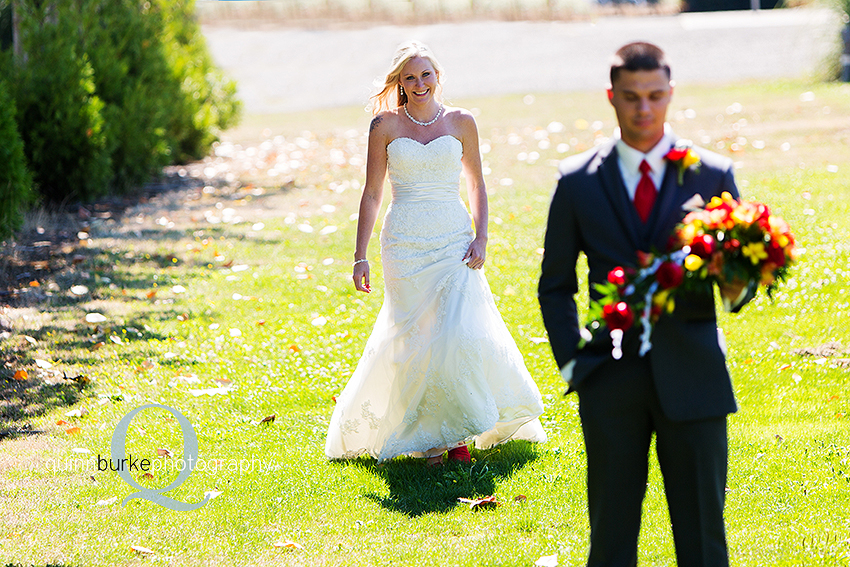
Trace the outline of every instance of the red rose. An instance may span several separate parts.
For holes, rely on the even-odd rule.
[[[696,238],[690,245],[691,253],[703,259],[708,258],[715,250],[716,246],[714,238],[707,233]]]
[[[626,331],[633,325],[634,317],[631,307],[625,302],[621,301],[614,304],[608,304],[603,307],[603,319],[610,330],[621,330]]]
[[[723,246],[726,251],[733,252],[740,248],[740,241],[734,238],[724,242]]]
[[[660,287],[663,289],[667,289],[677,287],[682,283],[684,276],[684,270],[682,265],[669,261],[661,263],[655,275]]]
[[[647,267],[653,263],[655,257],[654,254],[638,250],[637,252],[638,262],[639,266],[643,268]]]
[[[684,159],[686,156],[689,148],[684,148],[680,149],[672,148],[664,157],[672,161],[678,161]]]
[[[616,267],[608,273],[607,281],[618,286],[623,286],[626,282],[626,275],[624,269],[621,267]]]
[[[785,265],[786,260],[785,253],[783,248],[772,242],[770,245],[766,247],[766,251],[768,255],[766,261],[774,263],[777,267],[781,267]]]

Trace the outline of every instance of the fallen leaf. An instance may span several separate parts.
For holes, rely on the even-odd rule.
[[[786,370],[792,367],[792,365],[787,363],[782,365],[781,365],[779,369],[781,371]]]
[[[289,350],[294,353],[300,352],[301,348],[297,345],[293,344],[289,346],[288,349]]]
[[[13,375],[14,380],[27,380],[28,378],[28,374],[26,370],[19,370],[15,372],[14,377]]]
[[[122,340],[119,336],[115,335],[111,335],[109,338],[111,342],[115,344],[120,345],[122,344]]]
[[[273,543],[274,547],[286,549],[299,550],[305,549],[299,544],[290,540],[286,539],[279,542]]]
[[[165,457],[168,458],[172,458],[173,456],[172,452],[168,449],[164,448],[157,448],[156,451],[157,456]]]
[[[199,389],[189,390],[189,393],[196,397],[204,395],[210,395],[210,396],[229,393],[230,389],[229,387],[221,387],[223,388]]]
[[[106,317],[100,313],[94,312],[86,314],[85,318],[86,322],[90,323],[95,324],[101,323],[107,321]]]
[[[81,431],[80,427],[76,426],[69,427],[71,428],[66,429],[66,434],[72,435],[75,434],[79,434]]]
[[[56,421],[56,425],[61,426],[70,425],[70,423],[64,420],[60,420],[62,419]]]
[[[527,497],[524,495],[521,494],[514,497],[514,502],[521,502],[523,503],[527,501]]]
[[[495,496],[492,495],[477,499],[458,498],[458,501],[464,503],[469,504],[470,508],[474,510],[492,507],[498,507],[501,503],[497,501]]]
[[[97,350],[105,346],[105,343],[103,341],[99,341],[91,346],[91,350]]]
[[[265,325],[266,321],[264,320],[258,320],[257,322],[256,320],[256,325],[261,326]]]
[[[146,297],[149,299],[153,299],[156,295],[156,291],[154,290],[150,290],[146,295]]]
[[[35,359],[35,363],[37,367],[44,369],[48,369],[52,368],[53,364],[48,361],[40,359]]]
[[[81,417],[87,413],[87,410],[84,408],[78,408],[69,411],[65,413],[66,418],[67,417]]]
[[[131,547],[130,545],[131,550],[141,554],[152,554],[155,552],[154,551],[148,548],[141,546],[136,545],[132,545]]]
[[[214,380],[214,381],[221,386],[228,386],[232,384],[232,380],[227,378],[218,378]]]
[[[33,345],[35,345],[39,342],[36,339],[30,336],[26,335],[22,335],[23,340],[24,339],[28,342]]]
[[[34,288],[36,287],[40,287],[41,283],[36,280],[34,280],[29,282],[29,286]]]
[[[88,287],[84,285],[75,285],[70,288],[71,294],[79,296],[86,295],[89,291]]]
[[[559,565],[558,560],[558,555],[556,554],[546,556],[542,556],[534,563],[535,567],[556,567]]]
[[[260,422],[260,424],[266,423],[267,424],[273,423],[275,419],[276,415],[275,414],[271,414],[271,415],[264,417]]]
[[[111,498],[100,500],[96,503],[96,505],[101,506],[108,506],[115,503],[118,499],[117,497],[111,497]]]
[[[149,472],[144,473],[146,474],[141,475],[141,477],[139,478],[146,480],[151,480],[155,478],[154,475]]]

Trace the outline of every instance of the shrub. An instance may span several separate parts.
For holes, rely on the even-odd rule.
[[[153,9],[159,12],[164,27],[162,36],[173,76],[179,82],[182,95],[178,104],[174,105],[169,127],[170,139],[174,142],[175,160],[182,161],[202,157],[221,131],[236,123],[241,112],[241,104],[236,97],[236,83],[226,78],[221,71],[214,66],[195,15],[194,0],[153,0]]]
[[[15,118],[15,104],[7,90],[5,82],[0,78],[0,162],[3,166],[0,170],[0,237],[6,237],[21,226],[22,217],[25,207],[33,201],[32,180],[29,172],[26,167],[23,144],[17,129]]]
[[[70,199],[93,199],[106,193],[111,175],[111,166],[102,113],[104,104],[96,94],[92,66],[80,43],[81,32],[76,9],[58,2],[35,7],[32,3],[18,2],[14,7],[20,10],[21,38],[25,59],[12,66],[17,107],[17,121],[29,165],[39,192],[49,200],[59,202]]]
[[[0,0],[0,69],[0,76],[13,77],[19,130],[37,189],[47,198],[55,203],[71,199],[90,200],[111,192],[119,192],[145,181],[164,165],[203,156],[221,131],[236,122],[241,107],[235,97],[236,86],[214,67],[194,15],[194,0],[19,0],[15,4],[23,55],[14,64],[11,52],[11,3]]]
[[[175,105],[181,95],[179,82],[172,76],[163,45],[156,33],[163,27],[159,16],[138,0],[86,0],[80,14],[83,21],[85,50],[90,59],[94,74],[95,91],[104,104],[105,134],[109,143],[112,166],[112,184],[119,192],[144,181],[171,161],[171,141],[168,136],[168,128]]]

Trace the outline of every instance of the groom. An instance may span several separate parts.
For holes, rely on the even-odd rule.
[[[728,565],[723,514],[727,464],[726,415],[737,410],[710,292],[677,295],[675,310],[655,323],[651,351],[639,357],[640,335],[634,328],[624,334],[621,359],[611,357],[612,341],[604,331],[579,352],[580,333],[575,298],[578,289],[576,263],[580,251],[587,257],[591,298],[599,298],[592,285],[605,282],[609,271],[618,266],[635,267],[639,251],[666,251],[669,237],[689,204],[706,202],[726,191],[739,198],[730,160],[698,148],[701,166],[687,169],[679,183],[677,165],[665,157],[678,139],[664,122],[673,91],[670,70],[662,50],[650,43],[631,43],[618,50],[611,65],[608,95],[620,125],[617,137],[589,151],[566,159],[560,166],[561,176],[551,201],[538,298],[557,364],[571,391],[577,391],[586,450],[590,537],[589,566],[636,566],[641,507],[646,487],[648,453],[653,432],[668,503],[679,567]],[[720,290],[733,304],[742,302],[741,287]]]

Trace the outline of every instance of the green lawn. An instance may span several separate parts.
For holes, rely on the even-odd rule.
[[[276,116],[249,116],[219,147],[220,158],[206,166],[232,172],[241,183],[161,196],[136,206],[119,221],[93,220],[78,264],[30,289],[42,301],[13,305],[0,313],[13,327],[2,339],[0,437],[0,565],[532,565],[542,556],[557,554],[560,565],[581,565],[588,551],[583,449],[575,396],[565,397],[545,336],[535,298],[545,218],[559,158],[587,148],[616,125],[603,93],[572,93],[453,101],[476,110],[490,195],[491,230],[486,272],[502,314],[544,396],[549,442],[538,446],[516,443],[473,455],[474,465],[428,469],[418,460],[327,462],[321,449],[334,402],[353,370],[383,299],[377,241],[372,241],[373,294],[354,294],[350,273],[368,118],[360,107]],[[762,295],[737,315],[720,315],[741,410],[729,418],[730,452],[726,517],[732,566],[850,565],[850,329],[850,85],[785,83],[677,87],[669,119],[679,134],[734,158],[743,194],[766,202],[791,224],[805,253],[772,303]],[[197,435],[200,461],[189,478],[166,496],[197,503],[208,490],[221,494],[196,511],[174,512],[137,498],[120,505],[134,490],[114,472],[97,471],[99,458],[108,459],[115,425],[132,409],[151,402],[176,408],[190,420]],[[178,422],[165,410],[145,410],[130,423],[126,453],[153,462],[152,479],[133,473],[140,484],[160,489],[178,477],[174,462],[182,456],[183,436]],[[640,565],[672,565],[675,558],[660,475],[653,456],[640,543]],[[501,506],[474,511],[456,498],[495,495]],[[104,315],[102,322],[86,322],[92,312]],[[26,381],[12,378],[19,369],[28,371]],[[73,285],[88,286],[80,296],[70,292]]]

